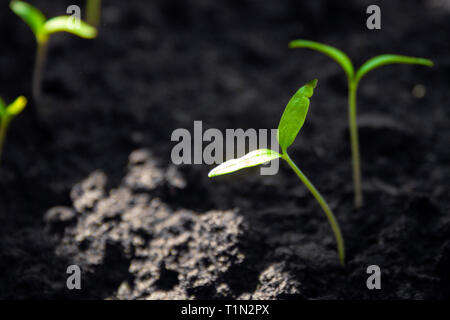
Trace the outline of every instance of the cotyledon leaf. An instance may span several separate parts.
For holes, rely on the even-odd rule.
[[[399,55],[387,54],[383,54],[385,55],[380,55],[372,58],[365,62],[358,70],[356,74],[356,83],[366,74],[372,70],[386,65],[393,64],[414,64],[427,66],[432,68],[433,63],[430,59],[412,57]]]
[[[343,68],[349,79],[352,79],[354,75],[354,68],[352,63],[349,57],[345,53],[338,49],[334,47],[324,44],[308,40],[298,39],[299,40],[294,40],[289,43],[289,48],[305,48],[315,50],[320,52],[326,55],[334,60]]]
[[[213,177],[230,173],[240,170],[245,168],[252,167],[268,162],[281,157],[281,154],[275,151],[268,149],[259,149],[251,152],[240,158],[226,161],[209,172],[208,177]]]
[[[13,0],[10,4],[11,10],[23,20],[31,29],[37,38],[38,38],[42,28],[46,20],[46,18],[40,10],[33,6],[25,2],[17,0]]]
[[[11,116],[15,116],[21,113],[27,104],[27,100],[24,96],[20,96],[12,103],[6,108],[6,114],[10,115]]]
[[[60,16],[49,19],[44,25],[45,34],[49,35],[58,32],[66,32],[71,33],[80,37],[90,39],[97,37],[97,29],[81,20],[76,23],[73,22],[73,17],[69,16]]]
[[[285,151],[295,140],[304,123],[309,107],[310,102],[309,98],[313,95],[313,91],[317,84],[317,79],[314,79],[299,89],[294,95],[288,103],[283,113],[278,126],[278,141],[283,151]]]

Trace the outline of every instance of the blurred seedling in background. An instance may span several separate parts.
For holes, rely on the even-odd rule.
[[[97,34],[96,28],[72,16],[58,16],[53,18],[47,19],[41,11],[33,6],[25,2],[17,0],[13,0],[10,4],[11,10],[23,20],[30,28],[36,37],[37,45],[36,57],[32,83],[32,90],[34,101],[38,103],[41,97],[41,81],[42,73],[46,58],[49,39],[52,34],[60,32],[67,32],[83,38],[90,39],[95,38]]]
[[[336,61],[344,70],[348,79],[348,99],[349,125],[351,144],[353,171],[354,193],[354,203],[356,208],[360,208],[363,204],[362,181],[361,172],[359,142],[357,124],[357,104],[356,99],[358,86],[361,79],[369,72],[384,65],[397,64],[414,64],[432,67],[434,63],[429,59],[419,58],[389,54],[380,55],[372,58],[365,62],[356,72],[351,61],[347,55],[341,51],[333,47],[323,44],[306,40],[294,40],[289,43],[289,48],[305,48],[315,50],[321,52]]]
[[[98,28],[100,26],[101,18],[101,13],[102,1],[100,0],[87,0],[86,7],[86,22]]]
[[[282,151],[281,154],[273,150],[267,149],[259,149],[251,152],[240,158],[226,161],[208,173],[209,178],[234,172],[238,170],[263,164],[279,158],[285,160],[300,179],[314,196],[325,213],[328,219],[337,242],[337,250],[341,264],[344,265],[345,257],[344,241],[337,221],[332,211],[323,197],[315,187],[296,165],[290,157],[287,152],[288,147],[292,145],[304,123],[309,107],[310,102],[309,98],[313,95],[313,91],[317,84],[317,80],[313,80],[298,90],[288,103],[282,115],[278,128],[278,141]]]
[[[27,103],[27,99],[23,96],[19,96],[14,102],[7,106],[0,97],[0,162],[1,162],[3,147],[5,142],[7,131],[9,127],[12,120],[19,114],[23,111]]]

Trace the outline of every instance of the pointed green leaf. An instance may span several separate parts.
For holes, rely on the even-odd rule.
[[[300,39],[289,42],[289,48],[305,48],[315,50],[320,52],[326,55],[334,60],[343,68],[349,79],[352,79],[354,75],[354,68],[352,62],[346,54],[340,50],[331,46],[316,42],[312,41],[304,40]]]
[[[49,19],[44,25],[44,29],[47,35],[59,32],[67,32],[73,34],[82,38],[91,39],[97,37],[97,29],[94,27],[81,20],[74,24],[74,18],[71,16],[59,16]]]
[[[209,172],[208,177],[213,177],[230,173],[246,168],[256,166],[270,161],[282,157],[279,153],[269,149],[259,149],[254,151],[253,151],[242,157],[237,159],[233,159],[225,162],[215,168]]]
[[[20,96],[11,104],[6,108],[6,114],[7,114],[11,116],[15,116],[21,113],[24,109],[27,103],[27,99],[23,96]]]
[[[278,140],[282,150],[285,151],[295,140],[304,123],[309,107],[310,102],[309,98],[313,95],[314,88],[316,87],[318,80],[314,79],[298,90],[291,99],[287,105],[283,113],[278,126]]]
[[[23,20],[31,29],[37,38],[39,38],[39,35],[46,20],[46,18],[40,10],[33,6],[23,1],[13,0],[10,4],[11,10]]]
[[[431,67],[433,66],[433,62],[428,59],[412,57],[398,55],[388,54],[383,54],[385,55],[380,55],[370,59],[361,66],[357,72],[356,77],[356,83],[366,74],[372,70],[380,67],[385,65],[394,64],[416,64]]]

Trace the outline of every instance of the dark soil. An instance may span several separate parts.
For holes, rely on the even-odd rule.
[[[133,1],[106,0],[100,37],[90,42],[66,34],[52,37],[43,85],[47,112],[44,121],[35,121],[33,104],[13,123],[6,144],[0,175],[0,299],[51,298],[185,299],[218,298],[251,299],[450,299],[450,56],[450,4],[446,1],[305,1],[247,0],[225,1],[182,0]],[[256,168],[213,180],[206,178],[211,165],[173,166],[170,160],[171,132],[177,128],[193,129],[193,120],[202,120],[204,127],[227,128],[274,128],[288,99],[298,87],[313,78],[320,78],[305,127],[291,150],[291,156],[330,202],[343,229],[348,256],[345,269],[339,265],[330,226],[317,203],[286,165],[277,176],[260,176]],[[345,75],[329,58],[307,50],[288,50],[287,42],[297,37],[329,43],[345,50],[358,65],[375,54],[394,53],[432,58],[436,65],[433,69],[416,66],[390,66],[373,72],[362,81],[359,93],[360,136],[362,148],[365,204],[359,211],[352,208],[352,182],[348,138]],[[9,9],[6,0],[0,4],[0,95],[8,101],[20,94],[29,95],[35,45],[32,33]],[[368,4],[379,4],[382,9],[382,31],[370,31],[364,26]],[[49,16],[63,14],[67,6],[78,1],[32,1]],[[82,291],[66,289],[67,266],[78,263],[82,270]],[[379,264],[382,274],[382,290],[366,289],[366,267]],[[410,93],[417,83],[428,90],[421,100]]]

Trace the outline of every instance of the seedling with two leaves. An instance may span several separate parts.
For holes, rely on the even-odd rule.
[[[27,103],[27,99],[23,96],[19,96],[14,102],[7,106],[4,101],[0,97],[0,160],[1,162],[3,147],[5,142],[7,131],[9,127],[12,120],[19,114],[23,111]]]
[[[359,142],[357,124],[357,91],[360,80],[369,72],[382,66],[393,64],[416,64],[430,67],[433,66],[433,62],[427,59],[390,54],[386,54],[373,57],[364,63],[356,72],[351,61],[347,55],[338,49],[321,43],[305,40],[294,40],[289,43],[289,48],[305,48],[318,51],[328,56],[337,62],[344,70],[347,76],[348,82],[348,93],[349,125],[351,144],[353,171],[354,193],[354,199],[355,207],[360,208],[363,203],[362,183],[360,159]]]
[[[11,10],[23,20],[30,28],[36,37],[37,45],[36,57],[32,83],[32,87],[33,97],[36,103],[40,100],[41,90],[41,80],[42,72],[45,62],[47,53],[48,43],[51,35],[60,32],[67,32],[83,38],[90,39],[95,38],[97,34],[96,28],[80,20],[74,22],[75,17],[69,16],[59,16],[49,19],[48,20],[41,11],[33,6],[25,2],[17,0],[13,0],[10,4]]]
[[[259,149],[251,152],[240,158],[227,161],[210,171],[208,177],[213,177],[230,173],[237,171],[241,169],[260,165],[271,161],[280,158],[286,161],[299,178],[305,185],[316,199],[326,215],[328,219],[337,242],[337,248],[340,262],[344,266],[345,256],[344,241],[337,221],[331,209],[321,194],[303,173],[296,165],[287,153],[287,149],[292,145],[304,123],[309,107],[311,97],[317,84],[317,80],[313,80],[298,90],[288,103],[285,109],[278,126],[278,141],[282,152],[281,154],[273,150],[267,149]]]

